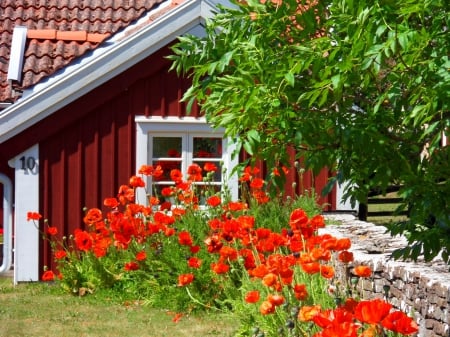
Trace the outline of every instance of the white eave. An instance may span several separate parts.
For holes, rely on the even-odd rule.
[[[94,53],[85,59],[70,72],[61,74],[43,84],[36,85],[31,93],[9,107],[0,112],[0,144],[18,134],[104,83],[118,75],[160,49],[172,41],[177,37],[190,31],[213,15],[213,11],[217,10],[216,1],[212,0],[187,0],[132,35],[103,48],[102,53],[98,54]]]

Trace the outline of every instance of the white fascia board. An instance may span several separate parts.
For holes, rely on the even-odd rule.
[[[215,2],[204,0],[187,0],[128,38],[115,43],[102,53],[59,79],[54,81],[49,81],[48,85],[20,100],[8,108],[0,112],[0,143],[4,142],[65,106],[126,70],[160,49],[179,36],[184,34],[198,25],[203,23],[206,15],[210,15],[216,8]]]

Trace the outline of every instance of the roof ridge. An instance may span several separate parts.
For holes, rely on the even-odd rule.
[[[108,33],[90,33],[86,30],[68,31],[59,30],[55,29],[27,29],[27,38],[31,39],[48,40],[53,40],[76,41],[86,41],[96,43],[100,43],[111,35]]]

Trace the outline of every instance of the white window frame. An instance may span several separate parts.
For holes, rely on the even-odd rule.
[[[195,137],[219,137],[223,138],[222,159],[222,167],[223,171],[221,185],[227,185],[227,188],[231,195],[232,200],[238,200],[238,179],[236,174],[231,175],[232,170],[238,163],[238,158],[231,158],[236,146],[232,143],[230,139],[224,138],[224,129],[219,128],[217,129],[211,127],[207,122],[205,118],[185,117],[181,118],[177,117],[162,117],[156,116],[150,117],[140,116],[136,116],[135,120],[137,128],[136,145],[136,173],[142,165],[151,165],[152,158],[150,154],[152,150],[151,140],[151,136],[180,136],[180,134],[189,134],[189,137],[183,137],[183,141],[191,140]],[[146,192],[142,189],[137,189],[136,196],[138,202],[144,204],[148,203]],[[187,164],[192,162],[192,153],[182,155],[186,161],[182,160],[182,171],[184,177],[186,174]],[[151,176],[146,181],[146,186],[150,186],[151,182]],[[151,194],[151,189],[147,189],[147,193]]]

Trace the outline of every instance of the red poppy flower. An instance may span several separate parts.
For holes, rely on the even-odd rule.
[[[339,252],[338,256],[338,260],[342,262],[343,263],[348,263],[353,261],[354,259],[353,253],[346,250]]]
[[[215,207],[221,204],[221,198],[218,196],[214,196],[216,195],[209,197],[206,202],[209,206],[214,207]]]
[[[134,188],[141,187],[145,187],[145,183],[141,177],[137,176],[131,176],[129,180],[129,185]]]
[[[67,255],[66,251],[62,250],[57,250],[54,254],[55,259],[59,259],[58,260],[65,258]]]
[[[58,231],[57,227],[51,226],[50,225],[47,229],[47,234],[51,236],[55,236],[58,232]]]
[[[100,209],[96,208],[92,208],[88,210],[83,220],[86,225],[89,225],[94,224],[99,221],[102,221],[103,219],[102,211]]]
[[[137,255],[135,257],[137,261],[144,261],[147,257],[147,255],[145,251],[141,251],[135,254]]]
[[[42,276],[42,281],[46,282],[51,281],[53,281],[55,279],[55,275],[53,271],[49,270],[48,270],[44,272]]]
[[[119,203],[117,199],[115,198],[105,198],[104,201],[104,205],[107,207],[114,208],[118,207]]]
[[[351,313],[354,313],[355,309],[359,302],[353,298],[352,299],[351,297],[346,299],[343,305],[343,308],[347,311]]]
[[[274,305],[274,306],[278,306],[282,305],[285,301],[285,299],[282,295],[278,294],[269,294],[267,297],[267,301],[268,301]]]
[[[351,245],[351,240],[348,238],[340,238],[339,240],[338,238],[336,245],[335,250],[339,251],[346,250],[350,249]]]
[[[217,166],[213,163],[209,162],[206,162],[204,165],[203,169],[207,172],[214,172],[218,170]]]
[[[228,272],[230,267],[229,266],[228,264],[225,264],[221,262],[216,262],[218,263],[211,263],[211,269],[212,269],[214,273],[219,274],[223,274]]]
[[[161,166],[159,165],[157,165],[154,169],[153,174],[152,174],[154,178],[160,178],[164,173],[164,172]]]
[[[322,277],[329,279],[333,278],[334,274],[334,267],[329,265],[321,265],[320,270],[320,274],[321,272]]]
[[[262,282],[264,285],[269,287],[274,285],[278,280],[278,278],[276,274],[272,273],[269,273],[263,276],[265,277],[262,278]]]
[[[181,181],[183,177],[183,176],[180,170],[178,169],[174,169],[170,171],[170,176],[171,180],[177,183]]]
[[[251,188],[260,189],[264,186],[264,180],[260,178],[253,178],[250,183],[250,186]]]
[[[149,176],[152,175],[153,171],[154,170],[152,165],[143,165],[139,168],[138,173],[141,174]]]
[[[124,268],[124,270],[129,271],[134,271],[139,269],[139,265],[136,262],[132,261],[132,262],[125,263]]]
[[[183,231],[178,234],[179,244],[182,245],[190,246],[193,244],[193,240],[189,232],[185,231]]]
[[[367,266],[361,265],[360,266],[356,266],[353,270],[353,273],[356,275],[360,277],[370,277],[372,273],[371,268]]]
[[[189,267],[194,268],[200,268],[201,264],[202,261],[199,259],[195,257],[192,257],[188,259],[188,263]]]
[[[386,316],[382,321],[382,325],[387,329],[403,335],[409,335],[414,334],[418,331],[418,327],[415,321],[411,317],[407,316],[404,312],[400,311],[394,311]]]
[[[381,299],[376,299],[372,300],[368,300],[359,302],[355,309],[355,318],[364,323],[377,324],[381,322],[389,313],[392,308],[392,305]]]
[[[219,251],[219,253],[222,259],[231,261],[235,261],[237,259],[238,255],[238,253],[236,249],[228,246],[223,246]]]
[[[40,213],[34,212],[27,212],[27,221],[28,221],[32,220],[37,221],[42,218],[42,215],[38,214]]]
[[[266,300],[267,301],[262,302],[262,303],[260,306],[260,313],[263,315],[267,315],[272,313],[275,311],[275,307],[271,302]]]
[[[196,254],[198,251],[199,253],[200,247],[199,245],[192,245],[191,247],[190,245],[190,249],[189,247],[191,253],[194,254]]]
[[[126,204],[130,202],[133,202],[135,197],[135,194],[133,189],[126,185],[121,185],[119,188],[118,196],[117,197],[121,204],[125,205]]]
[[[193,282],[194,278],[194,275],[189,273],[190,274],[185,274],[179,275],[178,280],[178,286],[184,286],[188,285]]]
[[[80,230],[81,229],[76,229],[74,233],[76,247],[80,250],[84,251],[88,251],[92,248],[93,242],[92,238],[88,232]]]
[[[300,229],[307,226],[308,222],[308,217],[304,210],[300,209],[295,209],[295,210],[291,212],[289,223],[291,228],[294,229]]]
[[[254,303],[258,302],[260,298],[260,294],[259,291],[255,290],[256,291],[248,291],[245,296],[245,301],[248,303]]]
[[[297,300],[301,301],[305,300],[308,296],[308,294],[307,289],[305,284],[296,284],[293,289],[294,291],[294,296],[295,296]]]
[[[171,187],[165,187],[161,189],[161,195],[164,197],[169,197],[173,195],[174,193],[174,189]]]
[[[303,271],[309,274],[314,274],[319,272],[320,270],[320,264],[317,262],[311,262],[309,263],[301,263],[301,268],[302,266]]]
[[[256,175],[260,172],[260,169],[253,167],[247,166],[244,170],[244,171],[241,177],[240,176],[240,181],[246,182],[244,181],[249,181]]]
[[[188,180],[195,181],[202,181],[202,168],[197,164],[192,164],[188,167],[187,172],[188,176],[189,176]]]

